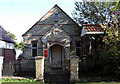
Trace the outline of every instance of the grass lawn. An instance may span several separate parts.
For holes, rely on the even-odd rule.
[[[30,79],[0,79],[0,84],[43,84],[43,82],[37,81]]]
[[[90,82],[88,83],[74,83],[77,84],[120,84],[120,82]]]
[[[48,83],[44,83],[39,81],[37,81],[30,79],[0,79],[0,84],[50,84]],[[85,83],[85,80],[79,83],[66,83],[67,84],[120,84],[120,82],[88,82],[86,81]],[[50,83],[51,84],[57,84],[55,83]],[[62,83],[61,82],[61,84],[62,84]],[[64,83],[64,84],[65,84],[65,83]]]

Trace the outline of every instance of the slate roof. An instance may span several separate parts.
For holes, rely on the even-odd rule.
[[[86,34],[104,34],[104,29],[98,24],[83,24],[83,26],[81,36],[84,36]]]
[[[22,35],[23,36],[28,36],[26,35],[30,36],[28,35],[32,36],[30,35],[37,36],[39,35],[44,36],[46,33],[47,32],[51,29],[52,25],[53,27],[56,23],[57,24],[63,28],[69,35],[78,35],[79,37],[79,32],[81,32],[77,30],[80,30],[80,28],[78,24],[72,19],[68,16],[70,15],[67,15],[57,4],[49,10],[41,19],[40,17],[40,20],[35,23],[27,32]],[[55,21],[55,13],[59,14],[58,15],[58,21]],[[74,31],[78,31],[76,32],[78,33],[74,32]]]
[[[0,28],[0,40],[5,41],[10,43],[14,43],[14,42],[7,33],[2,27],[1,25]]]

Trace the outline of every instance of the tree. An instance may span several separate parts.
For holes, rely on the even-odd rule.
[[[14,42],[15,41],[17,40],[15,35],[11,33],[8,31],[7,32],[7,33],[11,38]]]
[[[86,23],[89,24],[104,24],[111,21],[111,12],[109,11],[111,7],[115,5],[115,3],[110,4],[112,3],[98,2],[86,2],[83,0],[83,2],[75,2],[75,6],[72,14],[74,19],[77,23],[81,25]]]
[[[15,41],[17,40],[15,35],[11,33],[8,31],[7,32],[8,34],[15,43],[14,47],[16,51],[17,50],[22,50],[23,48],[24,42],[20,41],[22,42],[18,43]]]
[[[104,70],[103,74],[115,75],[119,76],[120,74],[120,35],[119,37],[120,33],[119,31],[120,29],[120,1],[116,2],[110,2],[112,3],[106,2],[108,3],[102,2],[75,2],[75,6],[76,5],[74,10],[72,14],[73,14],[73,17],[76,22],[81,25],[85,23],[90,24],[100,24],[103,28],[104,28],[105,32],[105,37],[104,35],[103,41],[105,44],[103,51],[102,50],[99,54],[100,58],[100,62],[103,67],[103,72]],[[101,24],[105,24],[103,25],[101,25]]]
[[[120,75],[120,36],[119,38],[120,32],[119,33],[120,27],[120,10],[119,12],[120,8],[120,1],[118,2],[117,2],[113,8],[111,8],[110,12],[112,13],[111,18],[112,18],[112,22],[111,23],[107,23],[105,26],[101,26],[106,30],[106,34],[108,35],[104,36],[104,40],[103,40],[105,43],[106,44],[103,51],[102,51],[100,55],[101,57],[101,63],[106,66],[103,67],[103,68],[106,74],[110,74],[118,76]]]
[[[22,50],[24,45],[24,42],[22,40],[19,44],[19,49]]]

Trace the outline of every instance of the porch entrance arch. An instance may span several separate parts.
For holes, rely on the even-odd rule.
[[[56,45],[52,45],[50,48],[50,52],[51,62],[51,68],[53,68],[58,69],[63,68],[64,62],[64,47],[60,45],[54,44]]]

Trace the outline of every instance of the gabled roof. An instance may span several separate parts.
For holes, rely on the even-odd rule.
[[[14,43],[14,42],[7,33],[2,27],[1,25],[0,28],[0,40],[5,41],[10,43]]]
[[[38,21],[24,34],[21,36],[32,35],[42,35],[46,34],[47,31],[55,24],[62,25],[66,27],[66,29],[70,28],[69,29],[72,27],[72,29],[75,28],[73,29],[78,29],[79,28],[78,24],[65,13],[57,4],[52,8]],[[56,23],[55,18],[55,13],[58,13],[58,20]],[[73,27],[71,26],[73,26],[75,27]],[[72,32],[71,34],[73,34]],[[76,35],[78,35],[77,33]],[[37,32],[34,32],[35,31]]]
[[[86,34],[104,34],[104,30],[100,25],[96,24],[83,24],[83,28],[82,31],[81,36],[84,36]]]

